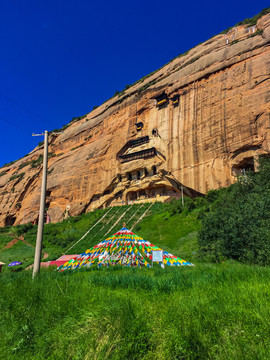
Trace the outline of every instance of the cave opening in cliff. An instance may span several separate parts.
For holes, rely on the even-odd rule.
[[[135,123],[136,128],[137,132],[141,131],[144,125],[143,122],[137,122],[139,123]]]
[[[175,95],[174,97],[173,95],[172,102],[172,103],[175,107],[178,106],[179,102],[179,95]]]
[[[145,168],[144,171],[145,178],[146,177],[149,175],[147,168]]]
[[[107,195],[111,193],[113,191],[110,189],[106,189],[103,193],[103,195]]]
[[[155,127],[152,131],[152,135],[155,137],[158,137],[159,135],[158,129],[156,128]]]
[[[157,174],[157,168],[154,164],[154,166],[152,166],[152,174],[155,175]]]
[[[5,226],[13,226],[16,220],[16,217],[11,215],[8,215],[5,220]]]
[[[119,191],[115,194],[115,198],[118,202],[122,200],[123,192],[124,191]]]
[[[244,174],[248,171],[250,171],[255,172],[254,159],[253,157],[247,157],[249,158],[245,158],[240,162],[232,167],[232,171],[233,175],[237,176],[246,175]]]
[[[166,105],[168,101],[168,97],[166,93],[164,91],[162,94],[156,97],[156,103],[158,107],[160,107]]]
[[[117,177],[119,182],[122,182],[122,178],[121,174],[118,174]]]

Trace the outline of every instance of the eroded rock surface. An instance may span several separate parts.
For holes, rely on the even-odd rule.
[[[47,193],[47,213],[51,221],[59,221],[69,215],[74,215],[100,207],[160,199],[164,202],[172,197],[180,197],[183,188],[184,195],[192,196],[233,183],[240,172],[256,167],[256,157],[270,152],[270,14],[259,19],[255,27],[239,26],[222,35],[218,35],[192,49],[187,54],[177,58],[150,76],[143,79],[118,96],[112,98],[80,120],[72,122],[60,136],[50,136]],[[43,147],[34,149],[28,156],[0,170],[0,226],[18,224],[37,220],[38,216],[41,181]]]

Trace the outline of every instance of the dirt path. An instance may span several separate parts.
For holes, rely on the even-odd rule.
[[[4,248],[5,249],[11,248],[20,240],[18,239],[14,239],[8,243]]]
[[[21,241],[27,245],[31,247],[35,247],[29,243],[26,241],[25,241],[23,236],[18,237],[20,238],[16,238],[10,241],[4,248],[5,249],[11,248],[19,241]]]
[[[23,235],[20,239],[22,242],[31,247],[35,247],[29,243],[28,242],[24,240]]]
[[[43,258],[41,259],[47,259],[49,255],[48,253],[43,251]]]

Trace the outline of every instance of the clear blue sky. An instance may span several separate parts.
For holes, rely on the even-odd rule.
[[[22,157],[33,149],[42,138],[33,138],[31,134],[62,127],[74,117],[90,112],[94,106],[99,105],[114,94],[116,90],[121,91],[124,87],[165,64],[171,59],[227,28],[244,19],[253,16],[269,5],[268,1],[234,0],[222,1],[146,1],[120,1],[60,0],[1,0],[0,11],[0,55],[0,165]]]

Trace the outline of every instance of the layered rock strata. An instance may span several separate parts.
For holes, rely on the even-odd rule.
[[[74,215],[101,207],[156,200],[166,201],[174,197],[198,195],[233,183],[238,175],[249,169],[255,170],[257,157],[270,153],[270,14],[259,18],[256,27],[238,26],[227,33],[216,36],[190,50],[186,55],[180,56],[151,75],[139,81],[118,96],[112,98],[80,120],[71,122],[61,135],[50,136],[47,193],[47,213],[51,221],[59,221],[68,215]],[[37,221],[40,195],[43,147],[37,147],[27,156],[0,170],[0,226]]]

